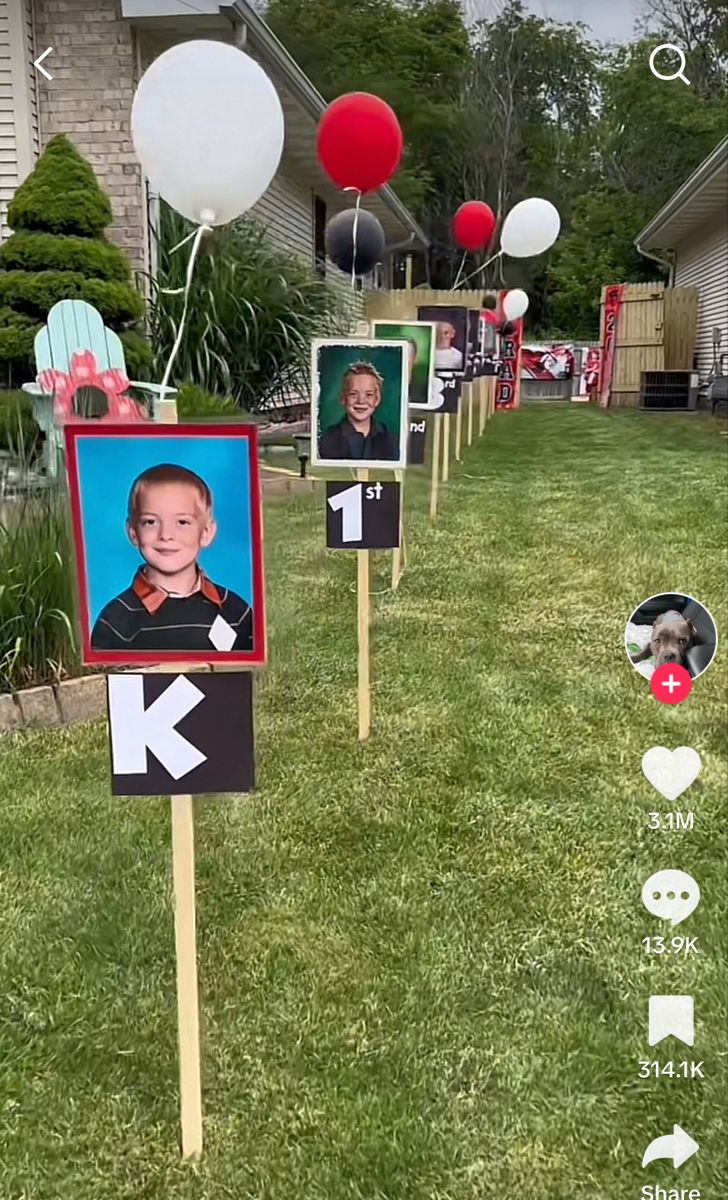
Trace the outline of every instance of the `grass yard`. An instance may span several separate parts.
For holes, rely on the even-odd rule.
[[[409,565],[397,596],[387,592],[390,556],[375,557],[373,630],[374,728],[370,744],[356,743],[355,557],[325,551],[323,496],[268,505],[266,531],[271,662],[260,682],[257,711],[258,790],[250,797],[203,798],[197,803],[198,909],[206,1152],[198,1167],[179,1163],[174,956],[168,799],[110,800],[106,732],[102,725],[4,740],[0,752],[0,1199],[10,1200],[640,1200],[644,1183],[700,1188],[701,1200],[728,1195],[726,1033],[727,952],[725,651],[679,707],[660,706],[623,656],[622,631],[634,604],[654,592],[685,589],[707,605],[726,638],[726,439],[711,419],[543,405],[497,416],[446,487],[435,528],[428,526],[425,473],[407,483]],[[684,960],[646,959],[640,939],[670,930],[641,907],[642,882],[662,866],[692,871],[703,889],[701,906],[677,932],[699,937],[700,952]],[[702,774],[681,802],[663,803],[641,775],[640,758],[654,744],[694,746],[702,755]],[[647,997],[672,992],[694,994],[697,1026],[694,1051],[673,1040],[651,1051],[647,1045]],[[702,1147],[678,1173],[666,1161],[641,1170],[644,1148],[678,1122]],[[639,1082],[638,1061],[702,1059],[706,1080]],[[697,814],[694,833],[650,832],[648,812],[683,807]]]

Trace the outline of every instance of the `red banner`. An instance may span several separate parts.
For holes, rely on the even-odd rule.
[[[501,337],[501,368],[496,384],[495,406],[500,409],[514,409],[520,406],[520,372],[523,329],[523,319],[511,323],[516,327],[512,334]],[[499,304],[501,313],[504,296],[508,289],[499,292]]]
[[[618,323],[624,292],[625,284],[607,286],[604,303],[604,323],[602,339],[601,367],[598,396],[599,406],[608,407],[610,403]]]
[[[573,348],[570,344],[553,344],[546,346],[522,346],[521,353],[521,376],[524,378],[545,381],[554,381],[573,378],[575,364],[575,358]]]

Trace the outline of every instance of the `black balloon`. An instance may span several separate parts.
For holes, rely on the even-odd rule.
[[[503,324],[500,330],[502,336],[507,337],[512,336],[516,331],[516,326],[515,322],[508,321]]]
[[[338,214],[328,222],[325,235],[326,252],[328,256],[337,267],[348,275],[352,275],[352,268],[356,276],[367,275],[383,259],[385,251],[385,235],[379,220],[369,212],[359,209],[357,218],[356,209],[349,209]],[[354,253],[354,231],[356,223],[356,253]]]

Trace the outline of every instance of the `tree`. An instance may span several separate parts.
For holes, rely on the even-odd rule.
[[[574,206],[568,231],[559,239],[550,255],[545,275],[547,294],[543,309],[543,322],[550,330],[587,339],[598,337],[601,289],[605,285],[628,280],[632,282],[647,281],[660,275],[660,267],[638,254],[633,239],[654,210],[646,200],[616,185],[600,187],[584,195]]]
[[[724,75],[728,50],[728,0],[643,0],[647,18],[642,24],[649,35],[655,27],[660,31],[661,38],[675,43],[691,55],[693,71],[691,86],[697,87],[699,91],[710,93],[715,83]]]
[[[661,34],[616,49],[607,59],[601,75],[602,111],[598,135],[598,143],[603,179],[638,194],[647,196],[656,211],[724,136],[727,92],[724,80],[715,79],[710,96],[691,86],[666,83],[645,69],[651,50],[660,43]],[[687,54],[686,76],[692,78],[701,51],[693,50]]]
[[[459,131],[457,100],[463,68],[470,49],[459,0],[305,0],[271,0],[266,11],[267,22],[328,102],[347,92],[361,90],[377,94],[395,109],[406,135],[405,159],[393,182],[399,196],[419,216],[424,215],[449,161],[448,146]]]
[[[64,134],[51,140],[33,170],[17,190],[8,210],[8,222],[14,233],[0,248],[0,362],[9,381],[19,383],[34,376],[33,342],[54,303],[63,299],[84,299],[98,309],[106,325],[119,332],[124,343],[129,375],[139,378],[151,356],[146,341],[136,328],[144,314],[144,302],[132,283],[131,267],[123,251],[104,237],[104,230],[113,220],[109,200],[97,182],[94,172]]]
[[[462,190],[467,196],[482,197],[491,203],[501,221],[513,204],[531,194],[553,200],[566,223],[574,200],[600,181],[592,150],[595,137],[599,53],[580,25],[562,24],[527,13],[520,0],[509,0],[497,7],[481,2],[473,11],[477,18],[472,30],[473,52],[463,95],[464,123],[469,135],[462,168]],[[531,321],[539,324],[544,296],[542,259],[522,262],[500,260],[480,279],[488,285],[526,286],[531,296]]]

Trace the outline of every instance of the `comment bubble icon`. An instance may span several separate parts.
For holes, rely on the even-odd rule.
[[[642,900],[645,907],[653,916],[670,921],[673,927],[685,920],[696,908],[700,899],[700,889],[695,879],[683,870],[666,869],[652,875],[645,883],[642,890]]]

